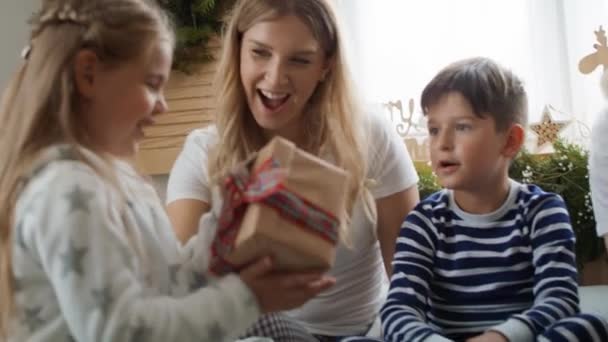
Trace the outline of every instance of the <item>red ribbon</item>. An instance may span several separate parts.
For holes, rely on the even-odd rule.
[[[333,244],[337,244],[339,221],[335,215],[321,208],[286,188],[284,184],[286,176],[286,171],[280,167],[279,162],[274,158],[270,158],[262,163],[256,170],[250,174],[246,166],[230,174],[224,182],[224,201],[219,220],[219,227],[215,238],[211,246],[211,271],[216,274],[224,274],[233,271],[237,268],[224,258],[234,250],[234,245],[242,219],[249,204],[254,203],[260,203],[277,211],[284,218],[318,235]]]

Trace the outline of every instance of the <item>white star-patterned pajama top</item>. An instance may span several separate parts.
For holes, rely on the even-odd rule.
[[[16,307],[10,341],[233,341],[261,315],[255,297],[239,277],[232,275],[217,279],[205,276],[207,247],[194,243],[182,248],[177,241],[163,207],[152,186],[144,181],[126,162],[115,162],[116,170],[122,191],[118,191],[88,165],[75,158],[72,150],[65,146],[56,146],[48,149],[20,192],[15,209],[12,260]],[[82,152],[100,162],[90,151]]]

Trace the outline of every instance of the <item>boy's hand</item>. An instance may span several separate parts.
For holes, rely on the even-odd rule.
[[[301,306],[307,301],[335,284],[335,278],[324,276],[319,272],[272,272],[273,266],[271,259],[266,257],[243,269],[239,274],[244,283],[250,288],[257,298],[262,313],[266,313],[291,309]]]
[[[498,332],[494,331],[488,331],[482,334],[466,340],[466,342],[509,342],[509,341],[505,336]]]

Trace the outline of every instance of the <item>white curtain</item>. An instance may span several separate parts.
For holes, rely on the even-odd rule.
[[[490,57],[514,71],[525,81],[529,96],[530,123],[540,121],[544,106],[549,105],[554,120],[573,121],[560,135],[586,146],[587,129],[604,103],[599,87],[601,67],[591,74],[583,75],[577,70],[580,58],[595,51],[592,45],[596,43],[594,32],[602,24],[608,31],[608,0],[436,0],[414,1],[392,0],[336,0],[346,31],[355,79],[367,103],[383,103],[401,100],[405,108],[410,99],[414,99],[416,122],[420,122],[419,97],[423,87],[439,69],[456,60],[474,56]]]

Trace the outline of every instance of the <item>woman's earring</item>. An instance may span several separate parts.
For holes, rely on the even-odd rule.
[[[327,70],[323,72],[320,79],[320,82],[324,82],[326,79],[328,72]]]

